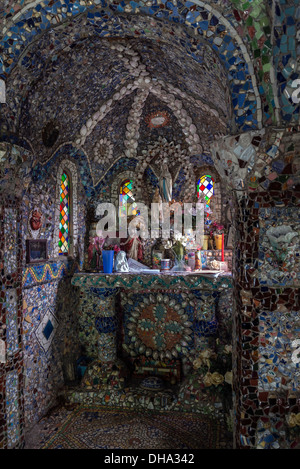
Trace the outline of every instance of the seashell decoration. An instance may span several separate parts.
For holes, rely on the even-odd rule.
[[[110,160],[113,156],[113,146],[111,142],[106,138],[103,138],[95,145],[94,150],[94,162],[98,164],[104,164],[105,162]]]
[[[92,133],[96,126],[111,110],[113,106],[125,96],[137,89],[138,91],[129,110],[124,141],[124,155],[130,158],[138,158],[139,162],[136,168],[137,176],[137,185],[136,192],[139,196],[141,191],[142,175],[145,169],[155,155],[160,152],[173,161],[183,161],[187,159],[186,150],[182,149],[173,142],[166,142],[162,153],[162,141],[155,142],[152,149],[145,158],[145,153],[138,154],[140,120],[144,106],[150,92],[166,103],[173,112],[186,138],[190,155],[198,154],[203,151],[200,138],[196,127],[184,106],[182,100],[189,102],[198,107],[203,103],[193,98],[173,85],[166,83],[161,79],[153,80],[146,69],[145,65],[141,63],[140,55],[134,50],[132,44],[122,45],[109,44],[107,45],[113,50],[117,50],[120,58],[131,75],[135,77],[134,81],[122,86],[91,116],[81,128],[75,139],[76,146],[83,146],[87,137]],[[98,163],[103,164],[112,159],[112,148],[106,149],[100,142],[94,146],[94,160]],[[190,165],[185,165],[184,169],[187,182],[185,186],[185,195],[191,193],[192,186]],[[168,116],[163,114],[155,119],[153,115],[153,126],[166,125],[169,120]]]
[[[144,355],[147,357],[151,357],[155,360],[160,360],[176,358],[180,355],[185,355],[189,353],[189,344],[192,342],[193,332],[189,326],[193,323],[188,320],[188,316],[181,304],[177,303],[175,299],[164,293],[157,292],[156,294],[143,295],[143,298],[139,304],[134,304],[130,309],[127,325],[127,337],[129,341],[128,348],[131,357],[133,352],[139,355]],[[129,293],[124,304],[128,304],[131,299],[131,294]],[[174,346],[174,341],[178,342]]]

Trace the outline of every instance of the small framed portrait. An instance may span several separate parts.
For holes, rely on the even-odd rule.
[[[44,261],[48,259],[48,255],[47,240],[45,239],[27,239],[26,242],[26,262],[27,264],[36,263]]]

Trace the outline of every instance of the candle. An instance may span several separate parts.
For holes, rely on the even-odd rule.
[[[222,257],[221,259],[223,263],[224,261],[224,233],[222,233]]]

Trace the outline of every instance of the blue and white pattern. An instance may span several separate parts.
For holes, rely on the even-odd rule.
[[[38,341],[45,354],[48,352],[56,332],[58,325],[58,321],[53,312],[51,308],[49,308],[44,315],[35,331],[35,334]]]

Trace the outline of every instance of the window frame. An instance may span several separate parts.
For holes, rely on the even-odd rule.
[[[66,257],[75,257],[76,247],[78,243],[78,218],[77,214],[78,210],[77,203],[77,187],[78,183],[77,168],[76,164],[67,159],[63,159],[60,164],[57,172],[56,185],[56,202],[55,225],[55,231],[53,237],[53,257],[56,258],[62,259]],[[60,212],[60,192],[61,180],[63,172],[64,172],[68,175],[70,187],[69,192],[69,246],[68,253],[59,253]]]
[[[71,245],[71,241],[73,236],[72,232],[73,228],[72,217],[72,190],[71,177],[69,171],[65,168],[64,168],[61,175],[61,183],[63,174],[66,174],[68,181],[69,188],[68,189],[68,251],[66,252],[60,252],[61,248],[59,246],[58,251],[59,256],[68,256],[70,255]],[[59,234],[60,232],[60,222],[59,224]],[[58,240],[58,245],[59,243],[59,238]],[[61,215],[61,211],[60,209],[60,213]]]
[[[119,185],[119,197],[121,194],[121,190],[126,183],[131,182],[133,186],[134,182],[132,178],[125,178],[127,179],[123,179],[121,183]],[[127,217],[133,216],[136,214],[130,213],[132,214],[128,213],[128,210],[131,204],[136,202],[134,198],[132,198],[133,202],[127,203],[127,209],[126,213]],[[132,189],[130,189],[131,191],[132,193]],[[121,210],[121,205],[120,208]]]
[[[212,199],[215,195],[215,186],[216,182],[214,177],[212,175],[208,174],[207,175],[207,170],[205,173],[200,176],[197,177],[196,186],[196,191],[197,197],[199,200],[199,195],[202,191],[205,197],[204,190],[203,192],[200,188],[200,184],[199,183],[203,177],[208,178],[206,177],[210,177],[213,183],[212,194],[208,201],[206,201],[206,205],[208,205],[209,206]],[[198,189],[198,184],[199,186],[199,192]]]

